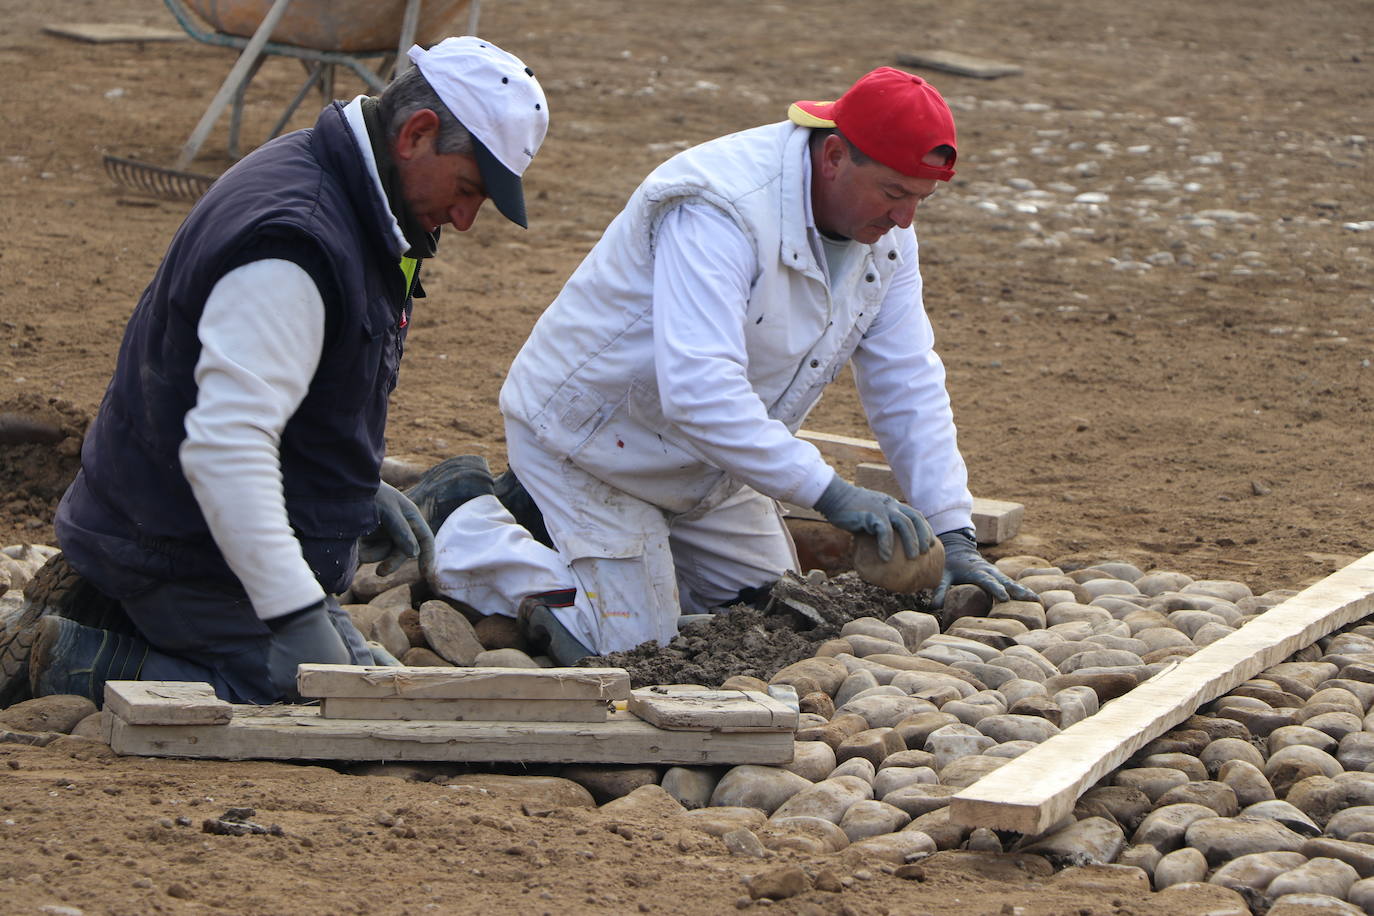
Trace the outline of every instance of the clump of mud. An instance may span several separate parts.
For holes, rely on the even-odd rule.
[[[0,493],[5,494],[0,506],[0,544],[25,543],[53,543],[52,518],[58,502],[80,466],[80,448],[90,417],[68,402],[30,392],[0,401]]]
[[[630,650],[581,660],[583,666],[625,668],[634,687],[662,684],[697,684],[714,688],[733,675],[753,676],[765,680],[790,663],[813,656],[821,642],[837,637],[847,621],[868,616],[883,619],[901,610],[929,611],[930,593],[896,594],[866,583],[851,572],[814,583],[789,573],[772,587],[771,596],[762,608],[739,604],[705,621],[690,623],[665,647],[652,640]]]

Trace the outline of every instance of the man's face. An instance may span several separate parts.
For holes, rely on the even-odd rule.
[[[441,154],[436,152],[437,118],[432,112],[422,111],[413,116],[402,129],[394,145],[394,154],[401,180],[402,194],[414,217],[429,231],[449,224],[459,231],[465,231],[472,226],[486,197],[483,181],[475,157],[461,154]]]
[[[821,180],[813,200],[813,209],[818,228],[830,235],[845,237],[864,244],[873,244],[894,227],[906,228],[911,225],[917,206],[936,190],[937,180],[909,177],[889,167],[870,160],[859,165],[851,157],[847,142],[839,136],[831,135],[824,139],[816,165]],[[943,164],[943,157],[936,157],[932,164]]]

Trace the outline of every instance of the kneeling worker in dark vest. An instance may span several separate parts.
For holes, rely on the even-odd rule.
[[[534,74],[513,55],[470,35],[409,52],[413,66],[377,96],[326,107],[315,125],[269,142],[226,172],[190,212],[129,321],[112,380],[83,446],[82,469],[57,509],[56,531],[67,562],[128,613],[132,634],[94,628],[54,615],[36,622],[27,673],[33,694],[74,693],[101,702],[106,679],[208,681],[224,700],[258,703],[294,698],[298,663],[374,663],[373,655],[333,595],[346,590],[361,559],[398,563],[407,555],[432,564],[433,535],[409,498],[380,481],[386,414],[418,286],[418,262],[434,254],[440,225],[467,231],[487,197],[510,220],[526,226],[521,177],[548,129],[547,103]]]

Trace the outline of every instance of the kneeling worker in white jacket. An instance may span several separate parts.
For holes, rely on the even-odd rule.
[[[843,530],[875,534],[882,554],[925,552],[938,532],[948,559],[937,603],[950,583],[977,583],[996,600],[1036,598],[981,557],[973,537],[971,499],[931,325],[924,310],[913,220],[917,206],[955,173],[956,137],[951,111],[934,87],[912,74],[884,67],[863,76],[837,102],[795,102],[786,121],[725,136],[675,155],[646,178],[537,323],[512,365],[501,394],[510,467],[542,514],[548,547],[514,522],[480,459],[468,458],[437,539],[438,589],[484,612],[516,616],[559,664],[675,636],[680,614],[706,612],[765,589],[797,560],[776,501],[814,507]],[[911,504],[845,482],[797,432],[825,387],[851,359],[867,419]],[[421,505],[443,502],[443,481],[432,480],[411,496]]]

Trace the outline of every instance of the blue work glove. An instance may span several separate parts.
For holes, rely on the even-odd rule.
[[[295,701],[300,698],[297,687],[297,666],[303,663],[336,664],[350,664],[353,658],[330,616],[331,607],[338,609],[337,599],[327,596],[315,604],[283,616],[267,620],[264,624],[272,631],[268,649],[268,670],[274,697]]]
[[[939,538],[945,549],[945,563],[941,581],[932,597],[932,607],[942,607],[948,587],[955,584],[974,584],[986,591],[995,603],[1013,600],[1040,602],[1039,596],[1028,588],[1013,581],[983,557],[978,550],[975,533],[972,529],[959,529],[939,534]]]
[[[395,571],[406,559],[418,556],[421,570],[427,582],[433,577],[435,557],[434,536],[428,524],[415,504],[405,495],[387,483],[381,481],[376,497],[376,505],[380,518],[379,528],[359,540],[359,562],[379,562],[377,574],[384,577]]]
[[[900,540],[906,557],[913,558],[928,551],[935,541],[932,530],[920,512],[883,493],[854,486],[836,474],[814,506],[832,525],[854,533],[866,532],[876,537],[880,560],[887,563],[892,557],[894,530]]]

